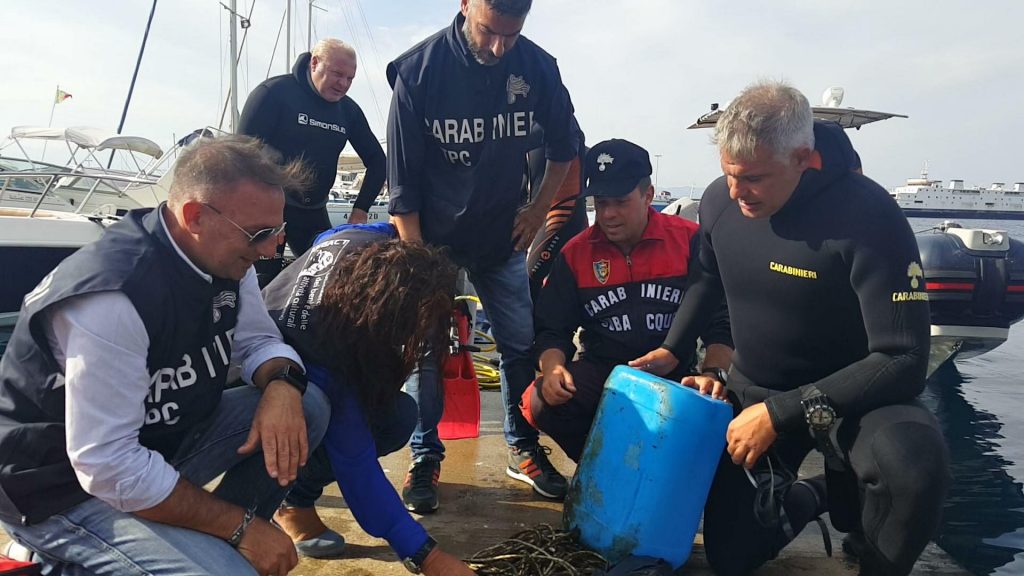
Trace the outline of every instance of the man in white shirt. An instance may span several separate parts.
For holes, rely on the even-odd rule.
[[[24,301],[18,323],[0,365],[0,517],[3,527],[46,565],[70,574],[130,573],[284,575],[298,563],[291,539],[267,521],[324,433],[329,413],[327,398],[315,387],[306,390],[303,366],[296,352],[284,343],[263,304],[251,263],[274,252],[283,232],[284,189],[300,180],[301,166],[280,167],[257,140],[233,136],[197,142],[179,157],[167,203],[149,211],[135,211],[107,230],[102,238],[63,261]],[[247,386],[225,390],[228,367],[239,364]],[[223,478],[212,494],[201,488],[223,473]]]

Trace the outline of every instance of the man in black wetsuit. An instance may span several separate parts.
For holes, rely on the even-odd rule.
[[[287,223],[286,241],[296,257],[307,250],[316,236],[331,227],[326,207],[329,192],[336,179],[338,158],[349,142],[366,167],[366,173],[348,223],[367,223],[369,210],[384,184],[386,169],[385,154],[359,106],[347,94],[356,73],[356,54],[352,47],[337,39],[323,39],[310,52],[298,56],[291,75],[281,75],[264,81],[250,93],[241,115],[239,133],[259,138],[282,154],[285,161],[301,158],[314,171],[312,187],[288,198],[284,216]]]
[[[746,574],[772,558],[811,520],[827,510],[836,529],[851,533],[846,548],[860,557],[861,574],[908,574],[936,528],[949,480],[947,449],[933,415],[915,400],[924,385],[929,346],[929,311],[916,242],[904,216],[883,188],[852,170],[854,154],[846,136],[835,125],[814,124],[806,97],[787,85],[771,82],[748,86],[719,120],[716,133],[724,176],[708,186],[700,206],[702,244],[697,275],[662,347],[631,363],[664,374],[684,352],[676,349],[705,324],[723,290],[729,306],[735,350],[727,391],[738,413],[727,431],[727,445],[704,511],[704,541],[708,560],[717,574]],[[792,484],[792,475],[813,448],[825,454],[827,483],[821,476]]]

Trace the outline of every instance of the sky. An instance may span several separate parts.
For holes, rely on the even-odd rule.
[[[659,186],[701,189],[721,172],[709,131],[685,129],[713,103],[725,104],[749,83],[765,78],[785,80],[801,90],[815,106],[829,86],[845,88],[844,106],[904,114],[910,117],[872,124],[849,134],[863,161],[866,174],[888,188],[918,176],[927,163],[931,179],[964,179],[968,185],[1024,181],[1021,138],[1024,133],[1024,49],[1019,38],[1024,6],[1019,0],[931,1],[831,0],[536,0],[523,33],[556,57],[589,144],[615,137],[633,141],[650,151]],[[53,110],[53,126],[90,125],[115,130],[119,121],[151,6],[150,0],[3,0],[0,4],[0,137],[16,125],[46,125]],[[123,133],[148,137],[166,148],[178,137],[199,127],[219,124],[228,84],[228,13],[218,0],[161,0],[157,7]],[[354,44],[360,55],[359,71],[349,95],[360,104],[377,135],[383,138],[390,93],[382,71],[386,63],[426,36],[450,24],[458,9],[457,0],[315,0],[312,41],[333,35]],[[268,76],[285,73],[284,34],[277,40],[287,0],[237,0],[238,13],[252,16],[239,67],[239,108],[249,91]],[[293,0],[293,55],[306,49],[308,1]],[[57,84],[73,98],[52,107]],[[51,147],[46,160],[59,159]]]

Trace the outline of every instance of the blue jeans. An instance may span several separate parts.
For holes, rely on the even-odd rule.
[[[531,352],[534,335],[532,317],[533,312],[524,252],[514,252],[506,262],[497,266],[481,269],[474,267],[468,268],[469,278],[474,286],[492,325],[492,330],[501,358],[501,388],[504,411],[504,435],[508,445],[527,449],[537,444],[539,433],[526,421],[518,407],[520,396],[534,379],[534,360]],[[419,422],[410,442],[414,462],[423,458],[443,459],[444,448],[437,434],[437,427],[443,412],[443,392],[440,382],[437,358],[426,358],[406,383],[404,390],[417,401],[419,408]]]
[[[417,421],[417,405],[408,394],[399,393],[394,410],[373,420],[371,427],[378,458],[394,452],[402,448],[409,440]],[[308,508],[313,507],[325,488],[336,480],[325,448],[321,445],[312,453],[305,467],[300,471],[299,476],[285,500],[286,505],[297,508]]]
[[[256,573],[248,561],[222,539],[200,532],[147,520],[133,514],[119,511],[99,499],[93,498],[36,525],[24,526],[3,523],[3,527],[18,542],[34,551],[44,565],[44,575],[76,576],[81,575],[247,575]],[[193,442],[183,447],[171,462],[184,478],[201,487],[223,473],[224,477],[213,493],[220,498],[245,508],[256,504],[259,516],[269,519],[288,491],[266,474],[263,454],[239,455],[236,450],[246,441],[261,392],[252,385],[225,390],[217,410],[197,431]],[[311,385],[302,400],[311,447],[318,445],[325,431],[329,417],[329,403],[320,389]]]

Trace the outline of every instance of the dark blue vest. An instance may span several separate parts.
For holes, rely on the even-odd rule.
[[[313,247],[284,269],[263,290],[264,301],[271,316],[280,330],[286,343],[294,347],[306,363],[311,362],[323,365],[328,363],[319,349],[317,332],[314,328],[318,325],[318,307],[335,264],[346,254],[363,247],[398,237],[396,229],[389,223],[341,225],[322,233],[315,239]]]
[[[44,311],[71,297],[100,291],[120,291],[126,294],[141,317],[150,341],[147,357],[150,384],[144,407],[146,413],[139,443],[171,460],[191,428],[208,417],[218,405],[226,379],[238,309],[239,282],[215,278],[211,284],[197,274],[176,252],[158,216],[158,210],[136,210],[106,231],[103,237],[67,258],[24,299],[19,319],[0,365],[0,518],[13,523],[36,523],[90,498],[77,482],[66,452],[64,373],[51,352],[43,326]],[[110,386],[138,384],[110,382]]]

